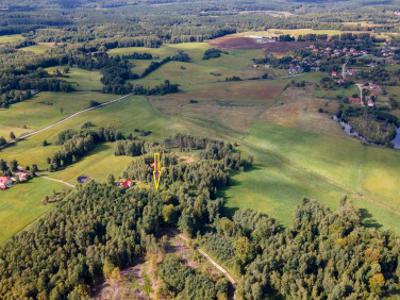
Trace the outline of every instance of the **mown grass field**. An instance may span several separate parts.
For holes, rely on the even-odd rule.
[[[91,71],[85,70],[78,68],[70,68],[67,74],[63,74],[63,75],[62,79],[67,81],[73,84],[74,88],[79,91],[102,91],[102,85],[100,81],[102,74],[98,71]],[[55,74],[57,70],[62,73],[63,73],[64,67],[53,67],[45,69],[51,74]]]
[[[55,47],[55,44],[53,43],[38,43],[37,45],[21,48],[20,51],[31,52],[35,54],[43,54],[47,52],[49,50]]]
[[[254,170],[236,176],[237,185],[227,190],[228,206],[233,207],[255,207],[277,217],[285,223],[289,223],[297,205],[305,197],[313,198],[318,200],[332,208],[336,208],[340,200],[345,196],[350,197],[358,207],[367,209],[379,223],[400,232],[398,221],[400,216],[399,203],[400,193],[396,187],[400,184],[399,168],[400,164],[400,153],[393,150],[366,146],[355,140],[346,137],[342,137],[309,133],[293,128],[289,128],[266,123],[256,123],[242,142],[244,149],[255,157],[258,164]]]
[[[8,35],[0,36],[0,44],[11,43],[15,43],[23,41],[25,38],[21,35],[17,34],[15,35]]]
[[[314,198],[333,208],[337,207],[340,199],[347,195],[358,207],[367,209],[380,224],[400,232],[399,215],[400,153],[389,149],[364,146],[357,141],[344,136],[337,124],[330,120],[329,115],[317,113],[319,106],[329,110],[333,102],[320,99],[337,94],[329,95],[303,89],[288,88],[291,79],[266,80],[246,80],[238,82],[225,82],[225,76],[240,76],[244,79],[260,75],[266,71],[253,68],[252,58],[262,56],[262,50],[232,50],[216,59],[202,60],[203,52],[211,46],[205,43],[167,45],[157,49],[141,48],[114,49],[109,52],[114,55],[138,52],[149,52],[161,58],[185,50],[193,60],[189,63],[173,62],[166,64],[145,78],[133,82],[148,86],[158,84],[167,79],[181,85],[182,92],[170,95],[149,97],[133,96],[116,103],[80,115],[0,152],[0,157],[7,160],[16,159],[23,165],[37,164],[44,170],[47,166],[46,159],[61,147],[53,144],[59,132],[66,129],[79,129],[87,120],[98,126],[109,126],[117,128],[126,133],[131,133],[136,128],[154,132],[147,138],[156,140],[180,132],[224,138],[230,141],[239,143],[242,151],[255,157],[256,166],[252,171],[234,175],[235,185],[223,192],[227,197],[227,204],[229,208],[247,207],[266,212],[286,224],[290,223],[297,205],[305,197]],[[119,97],[96,92],[101,88],[100,73],[71,68],[67,80],[76,83],[77,91],[69,94],[59,93],[40,93],[30,100],[16,104],[7,110],[0,110],[0,135],[7,136],[12,129],[16,134],[41,128],[87,107],[92,99],[101,102]],[[118,177],[132,158],[113,156],[114,144],[104,144],[75,164],[55,173],[49,173],[50,177],[74,184],[79,174],[103,181],[111,173]],[[13,220],[21,211],[12,206],[4,206],[5,215],[9,209],[8,223],[22,223],[12,232],[16,232],[46,211],[38,204],[44,194],[64,186],[37,178],[29,185],[35,192],[19,191],[24,185],[0,194],[0,203],[6,194],[11,200],[21,194],[21,201],[30,195],[25,205],[34,207],[25,219]],[[300,76],[295,80],[319,81],[323,73],[311,73]],[[0,244],[2,235],[6,238],[10,235],[0,227]],[[140,61],[142,71],[150,61]],[[52,144],[46,147],[42,146],[43,139]]]
[[[49,181],[43,178],[37,178],[27,183],[20,184],[6,191],[1,191],[0,196],[0,245],[14,234],[23,229],[42,215],[52,209],[52,205],[44,205],[42,202],[46,195],[50,195],[55,190],[66,189],[63,185],[55,182]]]
[[[73,113],[89,107],[91,99],[100,102],[104,102],[118,97],[115,95],[108,95],[97,92],[80,91],[82,92],[65,93],[43,92],[35,95],[32,99],[12,105],[12,107],[7,109],[0,109],[0,136],[4,136],[8,137],[10,131],[13,130],[16,135],[20,134],[24,132],[28,132],[39,129],[47,125],[64,118]]]

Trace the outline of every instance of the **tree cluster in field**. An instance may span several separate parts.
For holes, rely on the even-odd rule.
[[[64,80],[56,78],[50,75],[44,70],[40,68],[32,72],[28,71],[14,70],[2,73],[0,80],[0,107],[7,107],[11,104],[29,99],[35,92],[40,91],[70,92],[74,90],[72,85]]]
[[[117,141],[117,142],[115,146],[114,154],[117,156],[139,156],[147,153],[145,142],[140,140],[125,140],[121,141]]]
[[[17,171],[18,171],[18,167],[19,165],[18,161],[14,159],[8,163],[5,160],[1,159],[0,160],[0,173],[5,176],[12,176],[13,173]]]
[[[220,57],[222,53],[224,53],[221,49],[215,48],[212,48],[208,49],[204,52],[202,60],[207,60]]]
[[[237,211],[232,220],[225,218],[219,219],[215,228],[215,233],[209,233],[200,239],[203,247],[241,276],[242,281],[237,291],[237,296],[247,299],[264,299],[272,297],[298,299],[381,299],[398,292],[400,273],[400,240],[394,234],[363,226],[360,213],[345,199],[337,212],[333,212],[316,202],[305,199],[297,210],[296,216],[291,226],[285,229],[273,219],[264,214],[247,209]]]
[[[160,61],[152,61],[149,66],[145,69],[141,75],[141,78],[145,77],[159,68],[165,64],[171,62],[171,61],[184,62],[190,62],[191,60],[190,56],[185,52],[183,51],[179,51],[178,53],[172,56],[170,56],[166,57]]]
[[[164,284],[163,289],[165,289],[160,292],[169,298],[181,297],[183,299],[210,299],[208,300],[217,299],[225,299],[227,296],[229,288],[229,283],[224,279],[220,279],[219,281],[215,282],[206,276],[192,269],[184,264],[180,259],[173,255],[170,254],[165,257],[160,266],[158,273]]]
[[[83,130],[77,133],[72,130],[67,130],[60,133],[58,137],[57,143],[62,144],[62,149],[54,153],[53,156],[48,158],[47,161],[49,164],[49,171],[56,171],[76,162],[89,153],[100,143],[109,142],[113,142],[127,138],[121,132],[111,128],[101,128],[97,130]]]

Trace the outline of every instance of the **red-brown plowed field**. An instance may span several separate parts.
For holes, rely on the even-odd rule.
[[[287,53],[293,50],[298,49],[303,49],[309,46],[311,42],[261,42],[257,41],[257,39],[249,37],[226,36],[224,37],[218,38],[210,41],[209,44],[220,48],[227,49],[265,49],[266,52],[281,53]]]

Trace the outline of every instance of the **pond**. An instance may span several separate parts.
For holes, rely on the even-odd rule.
[[[400,149],[400,127],[397,127],[396,131],[396,135],[394,139],[391,142],[394,148],[396,149]]]

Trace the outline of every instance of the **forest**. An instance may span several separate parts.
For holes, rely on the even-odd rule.
[[[231,270],[240,280],[235,292],[237,299],[265,299],[269,297],[328,299],[341,299],[378,298],[398,293],[400,272],[400,240],[391,233],[365,226],[359,213],[348,200],[344,199],[338,211],[334,212],[315,201],[305,199],[298,208],[292,224],[286,228],[267,215],[250,209],[238,209],[231,218],[223,214],[224,202],[218,193],[230,184],[230,173],[240,171],[244,172],[252,168],[252,157],[244,158],[234,146],[221,141],[181,134],[153,144],[156,150],[162,152],[163,175],[159,192],[151,188],[135,187],[128,190],[120,189],[111,182],[104,184],[93,182],[79,187],[58,200],[56,209],[10,240],[0,251],[0,287],[4,299],[19,299],[25,297],[32,299],[87,299],[91,294],[91,287],[99,283],[112,272],[132,265],[146,253],[147,243],[152,236],[160,237],[163,227],[177,228],[185,234],[196,239],[200,245]],[[161,294],[197,299],[215,299],[228,294],[231,288],[225,281],[215,282],[210,278],[186,266],[175,256],[167,255],[160,266],[159,275],[164,283]],[[152,155],[143,154],[144,142],[126,140],[116,145],[117,155],[139,155],[123,174],[124,178],[131,178],[152,185]],[[174,151],[194,151],[200,151],[199,161],[191,163],[179,162]],[[75,138],[74,132],[60,134],[59,139],[64,145]],[[103,131],[105,136],[118,136],[115,132]],[[126,147],[134,147],[139,150],[118,150]]]

